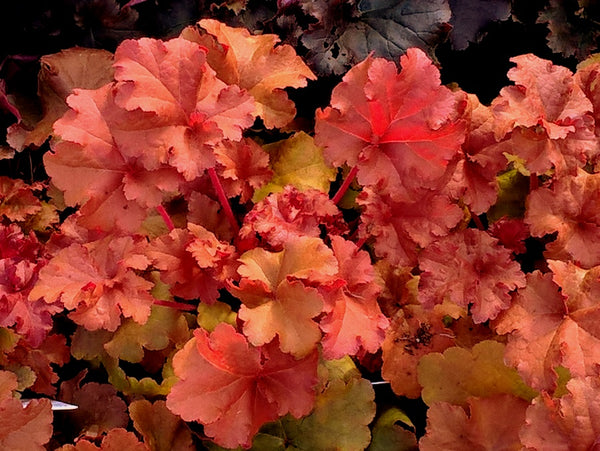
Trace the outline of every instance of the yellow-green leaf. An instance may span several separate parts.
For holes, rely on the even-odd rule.
[[[233,312],[230,306],[222,302],[217,301],[217,302],[211,305],[200,303],[198,306],[197,322],[200,327],[211,333],[219,323],[224,322],[233,326],[237,325],[236,324],[237,313]]]
[[[279,192],[287,185],[292,185],[301,190],[306,190],[311,188],[318,189],[326,193],[329,191],[330,182],[335,179],[335,170],[327,165],[324,160],[322,148],[315,145],[312,137],[303,132],[298,132],[287,139],[263,146],[270,155],[270,165],[274,175],[270,182],[255,192],[253,201],[257,202],[263,199],[272,192]]]
[[[422,399],[428,405],[439,401],[443,401],[453,404],[466,406],[468,396],[485,397],[500,393],[506,393],[515,395],[529,401],[536,396],[537,392],[525,384],[515,369],[507,367],[504,363],[504,344],[491,340],[485,340],[475,345],[471,350],[453,346],[442,353],[431,353],[421,358],[418,367],[418,379],[423,388],[422,393]]]

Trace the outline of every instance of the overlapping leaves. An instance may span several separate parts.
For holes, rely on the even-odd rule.
[[[598,255],[597,240],[597,64],[593,59],[575,73],[529,54],[516,57],[508,85],[489,108],[459,89],[441,85],[439,70],[421,49],[409,48],[396,64],[371,54],[351,69],[332,93],[331,105],[317,111],[314,136],[294,129],[295,107],[284,88],[302,88],[314,75],[291,48],[270,34],[257,35],[207,19],[170,41],[146,38],[125,41],[118,47],[105,85],[74,90],[65,102],[69,110],[53,124],[52,151],[44,157],[51,186],[0,180],[2,227],[0,296],[1,308],[0,361],[6,372],[2,394],[9,398],[15,390],[56,395],[57,368],[73,357],[105,375],[107,382],[85,381],[86,371],[61,385],[60,396],[81,406],[75,422],[82,438],[70,449],[122,447],[164,449],[172,442],[186,450],[203,441],[231,448],[265,445],[360,449],[368,446],[375,412],[373,387],[355,368],[384,377],[397,395],[421,399],[429,405],[427,431],[418,445],[425,449],[479,446],[543,446],[547,429],[555,443],[588,449],[597,437],[597,327]],[[279,4],[325,20],[337,6],[358,8],[338,36],[339,64],[345,65],[344,39],[356,42],[355,30],[393,30],[405,12],[415,12],[415,2],[296,2]],[[17,436],[39,423],[32,447],[44,445],[49,425],[47,403],[40,402],[18,416]],[[372,428],[374,444],[392,436],[414,447],[415,436],[378,417]],[[546,247],[529,268],[522,257],[534,242]],[[446,2],[432,2],[433,23],[445,23]],[[74,329],[68,337],[49,332],[54,318]],[[99,397],[106,398],[110,412],[92,410]],[[128,430],[127,403],[133,397],[128,413],[143,441]],[[62,222],[48,212],[62,209]],[[496,412],[512,412],[499,421]]]

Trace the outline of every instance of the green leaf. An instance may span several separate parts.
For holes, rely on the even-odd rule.
[[[284,425],[288,439],[293,445],[290,449],[306,450],[317,449],[363,450],[368,446],[371,437],[368,425],[373,418],[375,413],[374,392],[369,381],[362,379],[353,379],[346,383],[340,380],[333,380],[324,392],[317,398],[316,407],[312,414],[300,420],[288,418],[284,420]]]
[[[298,420],[288,416],[282,420],[286,438],[291,445],[288,449],[295,450],[318,450],[335,449],[348,451],[355,450],[364,450],[370,442],[371,436],[368,426],[375,415],[374,391],[369,381],[362,378],[349,357],[335,361],[327,361],[320,367],[320,377],[327,376],[321,380],[321,390],[317,397],[314,411],[308,416]]]
[[[316,146],[312,137],[303,132],[298,132],[287,139],[263,146],[265,151],[270,154],[271,168],[274,174],[270,182],[254,193],[253,201],[257,202],[263,199],[270,193],[282,191],[284,186],[292,185],[302,191],[312,188],[328,193],[330,184],[335,177],[335,170],[327,165],[323,157],[323,152],[321,148]]]
[[[476,344],[471,350],[453,346],[442,353],[431,353],[422,357],[418,366],[418,379],[423,388],[422,393],[422,399],[429,406],[435,402],[442,401],[458,405],[466,406],[469,396],[486,397],[499,393],[508,393],[524,399],[530,401],[537,396],[537,392],[525,384],[516,369],[507,367],[504,363],[504,344],[491,340],[486,340]]]
[[[118,359],[113,359],[106,355],[102,362],[108,374],[108,382],[114,386],[116,390],[122,392],[126,395],[131,396],[153,397],[163,395],[167,395],[177,380],[177,378],[174,374],[172,367],[171,359],[168,359],[162,370],[162,380],[160,383],[150,377],[146,377],[139,379],[127,375],[124,370],[120,368]]]
[[[217,301],[217,302],[211,305],[200,303],[198,306],[197,322],[200,327],[211,333],[219,323],[224,322],[236,326],[237,313],[233,312],[230,306],[222,302]]]
[[[372,442],[367,451],[410,451],[418,449],[416,436],[414,430],[414,426],[410,419],[402,410],[393,407],[384,412],[378,419],[375,424],[372,431]]]
[[[104,344],[104,348],[111,357],[134,363],[141,362],[144,356],[144,349],[151,350],[162,350],[168,347],[171,342],[173,345],[185,343],[191,337],[186,320],[180,311],[166,307],[158,306],[153,306],[151,314],[146,323],[141,324],[129,319],[124,321],[114,334],[111,340]]]
[[[494,222],[504,216],[513,217],[523,217],[525,210],[525,201],[529,188],[529,179],[520,173],[518,169],[512,169],[496,177],[500,188],[499,189],[498,196],[496,204],[491,207],[487,214],[489,221]]]

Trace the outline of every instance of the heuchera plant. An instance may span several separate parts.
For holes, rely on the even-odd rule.
[[[574,73],[530,54],[516,57],[508,76],[511,82],[488,107],[460,88],[441,85],[439,70],[422,49],[410,48],[395,62],[371,55],[350,69],[333,91],[328,107],[316,110],[314,125],[295,122],[296,110],[285,89],[303,87],[316,76],[291,47],[269,34],[258,35],[206,18],[169,41],[147,38],[124,40],[113,55],[79,48],[48,57],[68,83],[63,98],[36,133],[51,124],[51,151],[43,156],[49,182],[30,185],[6,177],[0,178],[0,413],[0,448],[42,450],[47,443],[64,450],[237,448],[274,449],[466,449],[470,448],[590,449],[600,435],[599,375],[600,359],[600,226],[599,168],[600,63],[591,58]],[[392,402],[375,404],[374,382],[388,383],[399,398],[420,399],[429,407],[424,432]],[[17,399],[22,393],[55,398],[78,405],[76,413],[52,413],[50,401],[33,399],[25,408]],[[86,71],[73,69],[85,61]],[[71,430],[61,429],[67,417]]]

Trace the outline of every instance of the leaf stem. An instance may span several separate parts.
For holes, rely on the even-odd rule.
[[[208,168],[208,173],[220,203],[224,210],[226,216],[236,235],[239,230],[239,226],[236,220],[230,205],[227,197],[214,167]]]
[[[485,231],[485,228],[481,220],[478,215],[474,214],[469,207],[469,212],[473,221],[478,229],[482,231]]]
[[[353,181],[356,176],[358,172],[358,167],[354,166],[350,171],[343,183],[333,197],[332,201],[336,204],[341,200]]]
[[[366,236],[362,238],[355,244],[356,246],[356,248],[354,252],[354,256],[356,256],[366,242],[368,238]]]
[[[538,175],[533,173],[530,176],[529,185],[530,193],[539,187],[539,180],[537,176]]]
[[[175,227],[173,222],[171,218],[167,212],[166,211],[163,205],[158,205],[156,208],[157,212],[159,213],[166,225],[169,231],[173,231]]]
[[[189,304],[172,301],[168,301],[155,299],[154,302],[155,305],[166,306],[164,307],[174,308],[180,310],[189,311],[193,311],[197,309],[197,306]]]

